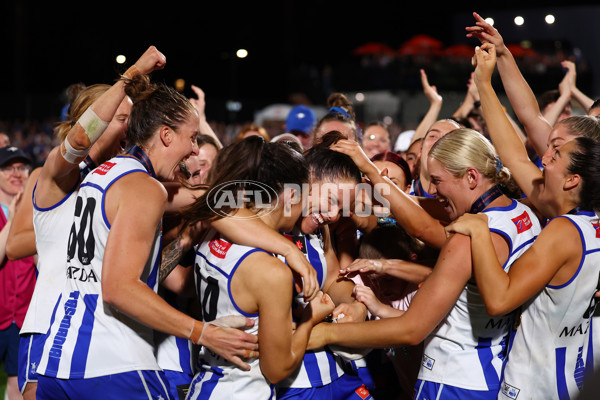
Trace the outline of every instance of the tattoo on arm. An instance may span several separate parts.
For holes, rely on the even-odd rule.
[[[159,282],[162,282],[172,271],[179,263],[183,256],[183,247],[181,244],[181,239],[182,238],[178,237],[167,245],[164,249],[162,253],[162,259],[160,267],[159,276]]]

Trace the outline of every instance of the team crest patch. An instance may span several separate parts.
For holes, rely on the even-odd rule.
[[[517,399],[518,395],[519,395],[520,389],[517,388],[506,383],[502,383],[502,393],[506,396],[514,400]]]
[[[305,236],[299,235],[294,235],[284,234],[284,236],[294,243],[297,247],[302,253],[307,254],[306,241],[306,240]]]
[[[214,239],[216,240],[212,240],[209,244],[210,252],[216,257],[223,259],[225,258],[227,252],[231,246],[232,244],[225,241],[221,239]]]
[[[516,225],[518,234],[522,233],[528,230],[532,227],[532,222],[526,210],[521,215],[512,219],[513,223]]]
[[[110,162],[107,161],[99,166],[95,169],[93,171],[94,174],[105,175],[107,174],[110,169],[116,165],[116,163]]]
[[[435,361],[434,359],[424,354],[422,360],[422,366],[432,371]]]

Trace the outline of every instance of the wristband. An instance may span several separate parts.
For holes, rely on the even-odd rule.
[[[64,143],[64,154],[61,146],[61,154],[66,161],[71,164],[78,164],[77,160],[83,158],[87,156],[89,152],[89,148],[80,150],[73,148],[68,139],[69,138],[65,138]]]
[[[130,80],[135,76],[140,74],[140,72],[134,63],[123,75],[122,73],[121,77],[125,79]]]
[[[203,323],[199,321],[194,321],[194,323],[191,330],[188,338],[195,344],[196,344],[200,345],[202,340],[203,334],[205,329],[208,324],[207,323]],[[198,328],[200,323],[201,325],[202,323],[202,328],[200,329]]]

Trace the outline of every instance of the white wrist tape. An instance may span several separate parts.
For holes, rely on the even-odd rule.
[[[89,107],[85,111],[81,116],[77,122],[82,126],[90,140],[91,144],[94,144],[96,141],[105,130],[109,124],[109,122],[104,121],[98,117],[96,113]]]
[[[61,153],[64,159],[71,164],[75,164],[79,162],[77,160],[81,161],[81,159],[86,157],[89,152],[89,148],[87,149],[78,150],[72,147],[67,138],[65,138],[64,143],[65,153]]]

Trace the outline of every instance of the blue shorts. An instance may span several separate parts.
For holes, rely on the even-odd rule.
[[[368,390],[363,383],[360,378],[345,374],[329,384],[320,387],[310,388],[278,388],[276,396],[278,400],[283,399],[316,400],[326,399],[335,400],[362,400],[373,399]]]
[[[499,389],[495,390],[482,391],[466,389],[428,381],[417,380],[415,387],[415,394],[412,400],[443,399],[449,400],[452,399],[461,400],[465,399],[474,400],[497,400]]]
[[[13,322],[9,327],[0,331],[0,363],[3,362],[5,371],[8,376],[18,376],[18,353],[20,337],[19,334],[20,328]]]
[[[137,399],[142,400],[155,399],[176,400],[168,390],[168,383],[165,378],[163,371],[143,370],[145,371],[132,371],[93,378],[77,379],[61,379],[38,375],[38,385],[36,393],[36,400],[75,399],[98,400],[108,400]]]
[[[186,373],[168,370],[164,370],[165,378],[169,385],[168,389],[173,397],[176,399],[184,400],[189,390],[190,385],[193,377]]]
[[[18,373],[18,386],[22,394],[23,393],[28,382],[29,383],[37,383],[38,378],[36,369],[39,364],[47,335],[38,333],[31,334],[25,334],[21,336],[19,347],[18,364],[19,364]]]

